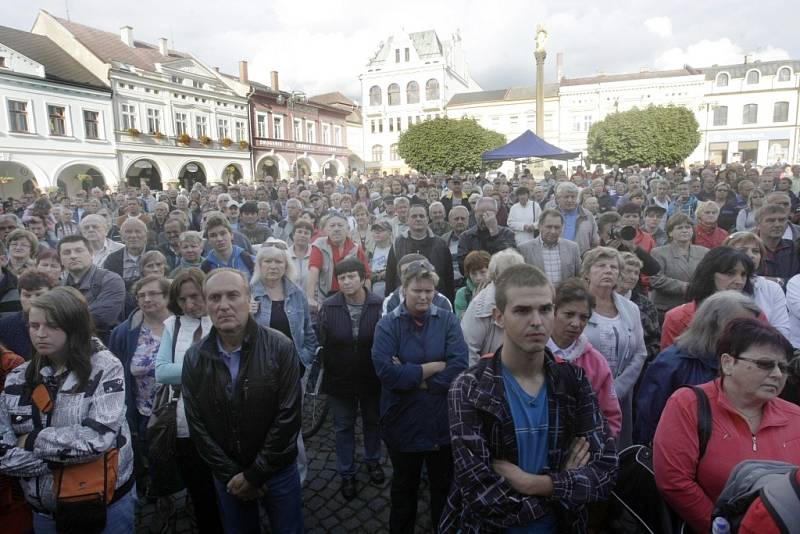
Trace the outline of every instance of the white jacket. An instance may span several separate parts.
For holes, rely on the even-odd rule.
[[[800,275],[794,275],[788,282],[786,286],[786,293],[785,300],[788,310],[788,314],[790,329],[788,338],[794,348],[800,348]]]
[[[478,362],[480,358],[486,354],[495,352],[503,343],[504,329],[494,321],[493,312],[495,305],[495,286],[493,281],[473,297],[461,320],[463,334],[469,349],[469,365],[471,366]]]
[[[524,226],[531,224],[538,229],[538,222],[542,210],[538,203],[528,199],[528,204],[524,207],[518,202],[512,205],[508,215],[507,226],[515,232],[515,239],[518,246],[534,238],[533,232],[527,232],[523,230]]]
[[[792,332],[798,330],[792,328],[787,307],[787,297],[778,283],[760,276],[754,276],[754,292],[753,299],[765,315],[769,323],[791,341]]]

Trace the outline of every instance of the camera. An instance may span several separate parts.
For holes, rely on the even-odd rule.
[[[624,241],[628,241],[633,240],[636,236],[636,229],[631,226],[613,226],[610,230],[610,235],[611,239],[615,239]]]

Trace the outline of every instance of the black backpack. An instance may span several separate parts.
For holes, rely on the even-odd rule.
[[[619,453],[619,467],[617,483],[609,499],[605,523],[606,532],[624,534],[674,534],[687,531],[683,522],[669,507],[657,489],[653,467],[653,449],[644,445],[632,445]],[[710,404],[705,392],[699,386],[681,386],[692,388],[697,397],[699,453],[699,460],[704,456],[712,429],[712,420]]]

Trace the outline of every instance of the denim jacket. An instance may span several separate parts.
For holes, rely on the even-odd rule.
[[[307,366],[312,362],[318,346],[316,335],[311,322],[310,313],[307,300],[303,291],[295,284],[284,277],[284,292],[285,296],[284,307],[295,347],[303,363]],[[258,324],[266,327],[270,326],[272,302],[261,280],[251,283],[251,296],[260,303],[254,318]]]

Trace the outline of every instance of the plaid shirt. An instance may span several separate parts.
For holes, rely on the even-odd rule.
[[[587,529],[586,504],[606,499],[615,485],[617,471],[617,457],[615,443],[601,414],[597,400],[583,370],[566,363],[557,363],[548,349],[545,360],[546,386],[548,390],[548,467],[542,472],[552,478],[554,492],[548,499],[520,494],[490,467],[493,459],[503,459],[518,464],[518,453],[514,423],[507,400],[500,367],[501,347],[491,359],[483,359],[454,380],[448,395],[451,441],[454,460],[454,480],[440,524],[440,532],[478,533],[484,534],[504,531],[506,527],[527,525],[550,513],[555,513],[559,521],[559,532],[585,533]],[[590,460],[584,467],[568,470],[560,469],[567,457],[570,443],[575,436],[585,436],[590,443]],[[567,372],[574,372],[574,381],[559,379]]]

